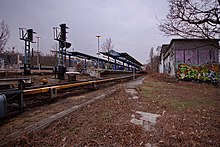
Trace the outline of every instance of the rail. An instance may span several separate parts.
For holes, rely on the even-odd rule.
[[[99,83],[114,81],[127,79],[132,78],[134,77],[132,76],[123,76],[125,77],[121,77],[111,78],[105,79],[93,81],[88,81],[77,83],[66,84],[54,86],[50,86],[41,88],[37,88],[25,90],[23,91],[24,95],[24,96],[29,95],[38,94],[45,93],[49,93],[51,90],[52,89],[60,90],[65,89],[77,87],[91,85],[95,85]],[[135,75],[138,76],[140,75]]]
[[[7,101],[6,106],[9,111],[8,111],[1,115],[4,116],[8,116],[10,115],[6,113],[10,112],[12,114],[18,114],[24,111],[24,103],[25,103],[28,109],[27,103],[24,102],[31,102],[30,104],[32,105],[33,101],[31,100],[35,99],[34,96],[35,94],[38,98],[38,95],[45,94],[44,96],[48,96],[47,94],[50,94],[50,98],[48,99],[43,99],[46,100],[52,100],[52,99],[57,97],[57,93],[61,91],[66,89],[77,88],[79,87],[79,88],[83,89],[83,92],[88,90],[87,89],[87,88],[84,89],[80,87],[86,86],[92,86],[92,89],[96,89],[101,87],[111,85],[116,82],[119,81],[121,81],[133,79],[133,75],[131,76],[127,76],[119,77],[104,79],[97,80],[85,81],[77,83],[68,83],[56,85],[49,85],[45,87],[28,87],[31,89],[25,89],[21,88],[23,87],[22,85],[20,89],[14,89],[16,90],[10,89],[6,91],[0,92],[1,93],[6,95],[6,99]],[[136,77],[142,75],[140,74],[136,74]],[[17,104],[15,104],[15,101],[17,101]],[[64,93],[60,93],[61,95]],[[41,101],[40,99],[39,103]]]

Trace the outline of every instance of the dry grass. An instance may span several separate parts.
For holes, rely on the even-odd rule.
[[[117,92],[113,95],[105,99],[99,100],[76,111],[62,119],[52,124],[43,130],[38,131],[31,134],[22,134],[20,138],[15,142],[10,143],[11,146],[94,146],[144,146],[148,143],[158,146],[220,146],[220,112],[219,108],[220,104],[220,90],[212,85],[187,82],[181,82],[177,81],[171,77],[164,75],[150,75],[146,77],[144,84],[137,88],[141,96],[138,100],[133,100],[129,99],[122,85],[117,86]],[[148,132],[144,131],[142,127],[130,123],[131,115],[134,111],[150,112],[162,115],[157,122],[154,131]]]
[[[152,142],[157,142],[161,146],[220,146],[220,113],[219,109],[220,105],[220,89],[213,86],[209,84],[201,84],[189,82],[169,82],[175,80],[169,78],[171,77],[164,75],[149,76],[149,77],[145,79],[146,82],[142,85],[141,90],[142,95],[144,103],[150,103],[151,112],[158,113],[162,114],[156,126],[156,130],[153,134],[151,138]],[[163,81],[161,79],[156,77],[163,77]]]

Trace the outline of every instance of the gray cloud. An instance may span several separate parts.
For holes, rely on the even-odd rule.
[[[148,57],[149,53],[151,47],[156,47],[161,44],[169,42],[169,38],[165,38],[158,33],[160,33],[157,26],[158,22],[156,17],[163,18],[167,12],[167,8],[168,4],[166,0],[87,0],[36,0],[38,1],[30,0],[21,0],[17,1],[13,0],[0,0],[0,21],[3,20],[9,25],[11,32],[11,36],[7,45],[10,47],[16,45],[19,51],[23,51],[24,44],[25,43],[19,40],[18,31],[19,27],[33,28],[38,33],[41,38],[41,51],[48,53],[54,43],[53,36],[52,27],[57,26],[62,23],[67,23],[70,29],[69,28],[68,40],[72,43],[74,48],[78,51],[90,54],[95,56],[97,51],[97,39],[94,37],[98,34],[102,35],[101,42],[105,41],[106,37],[111,37],[115,46],[116,50],[123,52],[127,52],[143,63],[145,63]],[[36,48],[36,45],[32,46]]]

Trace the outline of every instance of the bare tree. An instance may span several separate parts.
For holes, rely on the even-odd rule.
[[[150,55],[149,56],[151,65],[153,62],[154,52],[154,48],[152,47],[150,51]]]
[[[113,49],[114,48],[114,44],[112,42],[111,38],[107,38],[106,41],[101,44],[101,47],[103,51],[108,53],[108,68],[109,66],[109,51]]]
[[[57,43],[55,42],[51,47],[51,51],[50,49],[51,53],[52,53],[56,56],[57,55],[58,47]]]
[[[154,48],[152,47],[150,51],[150,52],[149,56],[150,60],[148,64],[147,62],[146,69],[148,73],[152,73],[159,72],[160,57],[158,53],[157,53],[160,48],[161,47],[157,47],[156,51],[156,55],[154,52]]]
[[[6,44],[10,35],[10,33],[8,25],[3,21],[0,23],[0,52],[2,52],[3,51]]]
[[[55,63],[57,66],[58,62],[58,58],[57,60],[58,54],[58,44],[55,42],[51,47],[52,49],[50,51],[55,58]]]
[[[102,47],[103,51],[107,52],[112,49],[114,48],[114,44],[112,43],[112,39],[111,38],[107,38],[106,41],[101,44],[101,49]]]
[[[168,0],[170,9],[168,15],[167,13],[166,19],[161,20],[160,22],[159,29],[163,32],[168,36],[172,36],[175,35],[180,36],[184,38],[192,38],[211,39],[220,38],[220,0]]]

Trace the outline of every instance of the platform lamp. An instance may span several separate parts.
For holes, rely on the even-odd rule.
[[[98,34],[96,37],[98,41],[98,53],[97,51],[98,59],[98,70],[99,68],[99,57],[100,53],[99,48],[99,38],[101,38],[100,34],[99,36]]]

